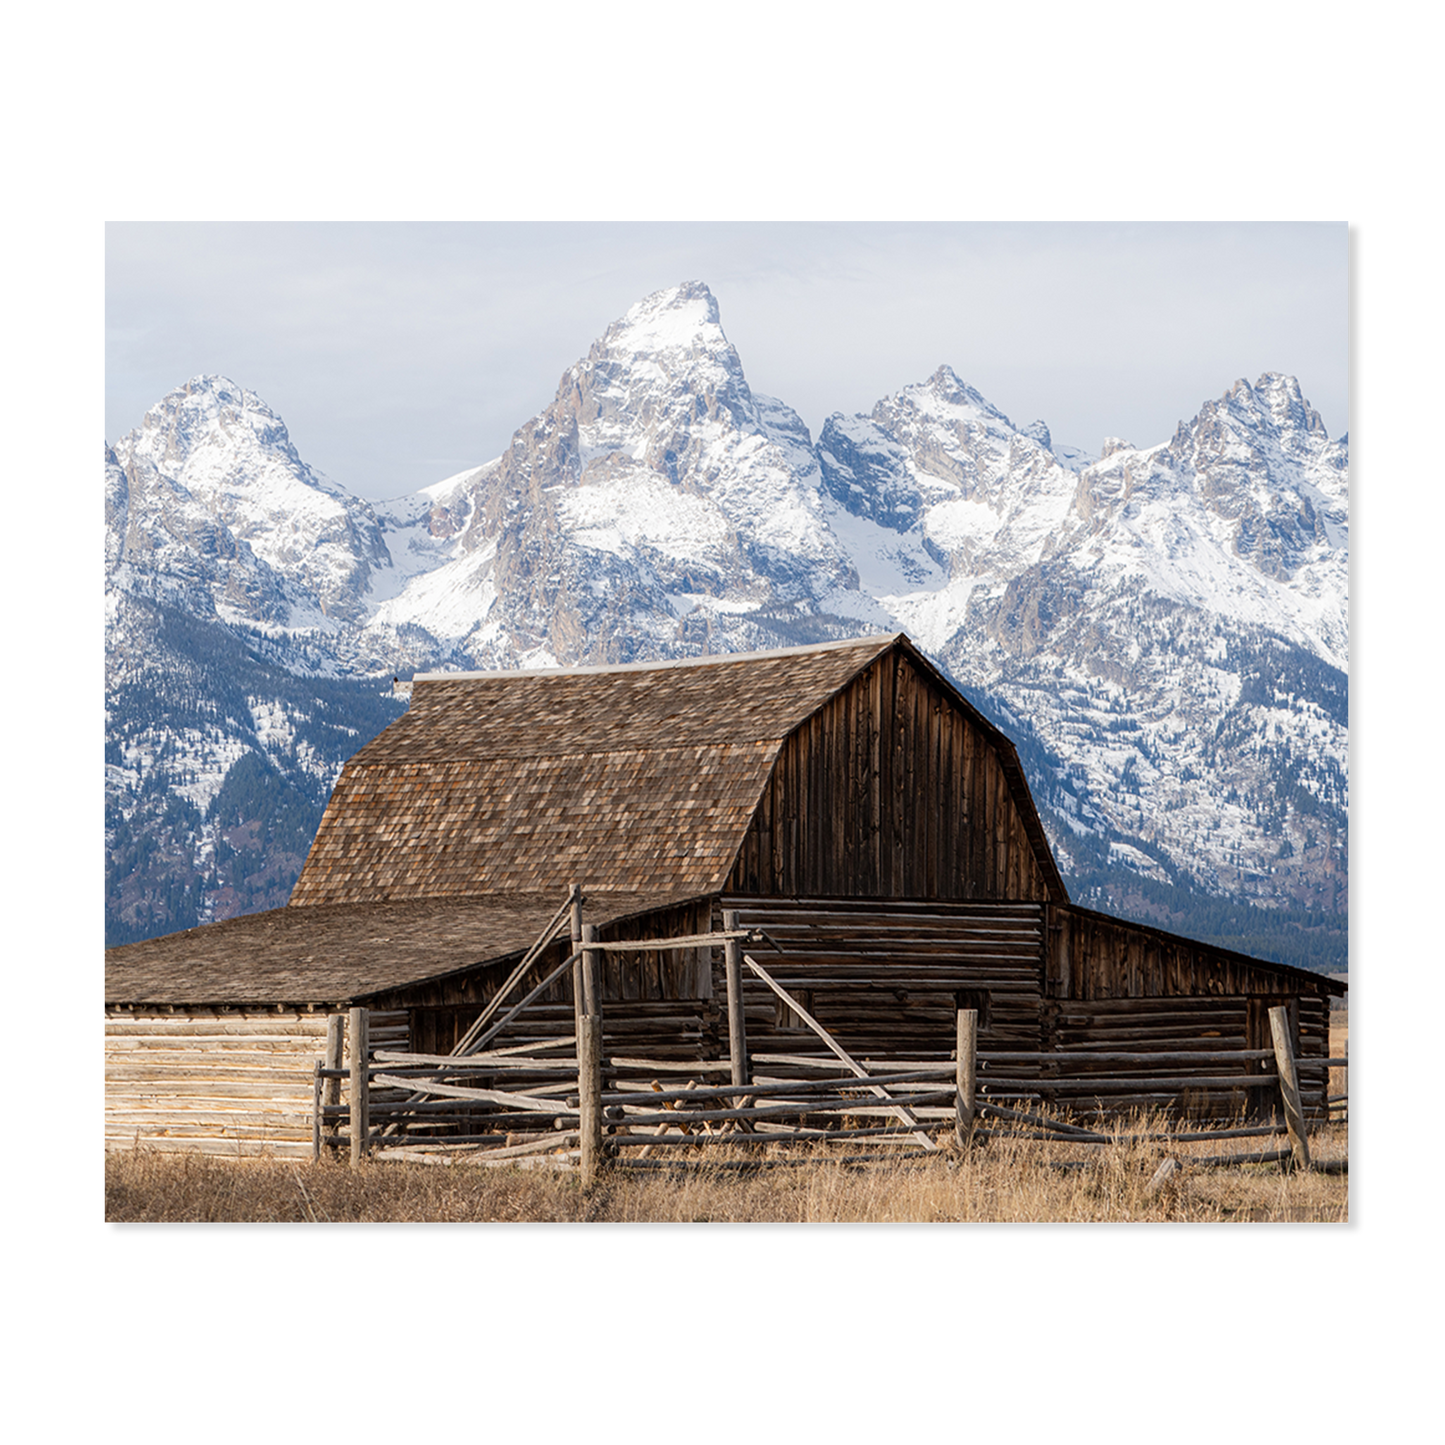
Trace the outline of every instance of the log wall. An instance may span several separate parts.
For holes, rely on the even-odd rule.
[[[1179,1053],[1272,1048],[1267,1011],[1277,1005],[1289,1007],[1305,1107],[1325,1109],[1326,1070],[1310,1061],[1327,1059],[1329,996],[1324,977],[1274,965],[1070,905],[1052,905],[1047,909],[1046,1002],[1043,1017],[1043,1046],[1069,1054],[1069,1077],[1081,1073],[1075,1059],[1092,1051]],[[1197,1113],[1261,1112],[1274,1109],[1279,1093],[1274,1086],[1260,1090],[1204,1091],[1183,1103]],[[1185,1063],[1168,1067],[1180,1075],[1218,1073],[1217,1067]],[[1119,1107],[1158,1101],[1142,1098],[1117,1101]],[[1254,1062],[1244,1072],[1273,1072]],[[1100,1064],[1098,1073],[1119,1072]]]
[[[842,899],[765,899],[724,896],[707,915],[706,904],[648,918],[652,937],[721,929],[723,909],[738,909],[740,927],[765,929],[785,952],[757,947],[758,960],[854,1055],[947,1059],[954,1048],[958,1007],[979,1007],[981,1046],[1038,1048],[1042,994],[1043,909],[1038,904],[978,905]],[[727,1055],[726,986],[720,947],[708,961],[698,949],[680,954],[605,954],[599,973],[606,1052],[671,1060],[717,1060]],[[450,982],[450,999],[436,984],[410,1002],[413,1046],[419,1053],[446,1054],[509,972],[505,964]],[[751,974],[743,983],[749,1049],[826,1056],[824,1045]],[[494,1041],[499,1045],[542,1043],[572,1034],[574,1021],[570,976],[566,974]],[[566,956],[556,944],[514,994],[518,999]],[[636,935],[636,925],[618,925],[615,936]]]
[[[1044,909],[1037,904],[953,904],[910,901],[724,898],[721,907],[738,910],[740,926],[763,929],[783,951],[760,947],[751,950],[768,972],[856,1057],[949,1060],[956,1045],[956,1018],[960,1006],[979,1009],[979,1048],[1038,1049],[1043,970]],[[743,981],[749,1051],[827,1056],[823,1044],[755,977]],[[714,991],[724,994],[720,971]]]
[[[1251,996],[1142,997],[1069,1001],[1048,1000],[1044,1006],[1044,1046],[1058,1055],[1058,1066],[1046,1067],[1042,1076],[1079,1080],[1095,1077],[1114,1080],[1161,1075],[1205,1078],[1223,1073],[1268,1074],[1270,1081],[1259,1088],[1182,1088],[1162,1094],[1111,1088],[1108,1097],[1108,1113],[1169,1103],[1187,1115],[1203,1118],[1274,1115],[1281,1101],[1272,1062],[1255,1060],[1227,1068],[1205,1056],[1229,1050],[1255,1050],[1272,1048],[1267,1011],[1276,1004],[1288,1006],[1295,1028],[1294,1047],[1300,1071],[1301,1096],[1306,1108],[1325,1112],[1327,1091],[1328,1001],[1316,995],[1275,995]],[[1168,1055],[1167,1063],[1091,1062],[1091,1058],[1112,1053]],[[1071,1100],[1085,1113],[1092,1101],[1076,1093]]]
[[[133,1147],[242,1156],[311,1157],[314,1064],[325,1055],[326,1012],[233,1011],[154,1013],[115,1010],[107,1012],[105,1032],[105,1137],[107,1150]],[[371,1049],[409,1047],[405,1013],[372,1015]]]

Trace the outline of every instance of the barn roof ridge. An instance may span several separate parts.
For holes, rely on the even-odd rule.
[[[902,631],[888,634],[872,634],[820,643],[774,649],[612,664],[592,664],[563,667],[474,671],[443,671],[414,674],[412,682],[496,681],[525,678],[560,677],[687,668],[784,658],[833,651],[860,650],[874,645],[879,653],[907,636]]]

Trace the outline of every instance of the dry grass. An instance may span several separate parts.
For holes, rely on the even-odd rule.
[[[484,1169],[373,1161],[355,1170],[333,1160],[319,1163],[125,1151],[107,1156],[105,1217],[110,1222],[679,1222],[1344,1222],[1348,1217],[1348,1181],[1340,1175],[1290,1173],[1276,1164],[1184,1169],[1151,1197],[1147,1186],[1167,1153],[1178,1158],[1283,1147],[1284,1140],[1251,1139],[1209,1144],[1116,1143],[1089,1147],[997,1137],[978,1146],[964,1160],[933,1158],[849,1166],[835,1154],[796,1166],[745,1172],[701,1165],[657,1171],[617,1170],[586,1195],[575,1174],[539,1169]],[[1343,1159],[1347,1152],[1347,1128],[1334,1124],[1311,1137],[1315,1159]],[[711,1150],[707,1163],[721,1165],[723,1150]],[[1083,1161],[1081,1167],[1057,1168],[1066,1161]]]

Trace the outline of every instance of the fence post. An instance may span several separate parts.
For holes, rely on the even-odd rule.
[[[596,1183],[602,1162],[601,1055],[602,1049],[602,1021],[600,1015],[591,1014],[584,1016],[579,1027],[577,1052],[580,1104],[580,1132],[582,1186],[588,1190]]]
[[[976,1120],[976,1089],[977,1009],[965,1009],[957,1011],[957,1060],[956,1067],[957,1097],[955,1135],[961,1151],[970,1147]]]
[[[1311,1164],[1298,1087],[1298,1079],[1290,1031],[1288,1009],[1282,1005],[1269,1009],[1269,1019],[1287,1129],[1296,1165],[1307,1170]]]
[[[579,957],[572,967],[572,987],[574,995],[574,1024],[578,1039],[579,1056],[583,1020],[586,1014],[584,972],[583,960]],[[579,953],[583,935],[582,910],[582,895],[580,886],[574,883],[570,887],[570,937],[572,954]]]
[[[328,1014],[325,1050],[325,1068],[339,1075],[344,1065],[345,1016],[340,1013]],[[338,1121],[334,1114],[328,1121],[323,1111],[328,1107],[335,1108],[341,1104],[341,1078],[337,1076],[324,1078],[322,1083],[321,1102],[323,1107],[322,1122],[322,1138],[334,1140],[339,1128]],[[337,1157],[333,1147],[329,1152],[330,1157]]]
[[[586,946],[596,941],[596,925],[583,924],[579,930],[584,952],[573,978],[580,977],[583,1014],[578,1031],[577,1055],[579,1071],[581,1166],[584,1188],[592,1188],[602,1167],[602,1117],[601,1096],[603,1033],[597,974],[598,953]]]
[[[369,1012],[364,1008],[352,1008],[349,1013],[350,1048],[350,1159],[353,1166],[359,1164],[367,1151],[369,1143]]]
[[[322,1059],[316,1060],[313,1081],[313,1122],[312,1133],[313,1163],[321,1158],[321,1143],[322,1093],[323,1085],[322,1070],[325,1064]]]
[[[726,939],[724,944],[731,1071],[731,1084],[744,1086],[750,1082],[741,981],[741,945],[737,939]],[[723,912],[723,926],[725,931],[735,931],[738,927],[738,912],[730,910]]]
[[[584,1014],[601,1016],[597,973],[598,967],[598,953],[586,946],[596,941],[596,926],[591,924],[583,924],[581,934],[583,946],[582,971]]]

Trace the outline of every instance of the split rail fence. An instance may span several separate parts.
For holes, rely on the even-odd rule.
[[[353,1165],[368,1157],[504,1167],[576,1168],[590,1185],[605,1166],[668,1167],[677,1150],[710,1152],[723,1145],[755,1156],[726,1167],[757,1167],[798,1161],[761,1153],[778,1144],[859,1144],[849,1162],[955,1152],[1000,1134],[1095,1145],[1140,1140],[1204,1142],[1288,1135],[1288,1149],[1187,1159],[1190,1165],[1279,1162],[1310,1168],[1309,1125],[1326,1121],[1344,1097],[1327,1097],[1321,1070],[1345,1066],[1345,1059],[1296,1059],[1286,1008],[1271,1009],[1272,1049],[1170,1052],[977,1050],[978,1011],[958,1009],[955,1057],[952,1061],[854,1058],[747,948],[771,942],[762,932],[737,927],[737,914],[725,911],[722,931],[661,939],[601,942],[581,918],[582,894],[575,888],[452,1052],[444,1056],[370,1048],[367,1009],[349,1011],[349,1065],[343,1066],[343,1015],[329,1018],[326,1057],[314,1067],[313,1154],[348,1152]],[[724,949],[730,1057],[716,1061],[652,1059],[604,1052],[597,968],[604,952],[715,947]],[[1267,1091],[1279,1099],[1284,1123],[1130,1135],[1088,1125],[1089,1117],[1108,1118],[1111,1098],[1170,1100],[1200,1090]],[[830,1056],[748,1051],[743,1002],[743,977],[759,979],[821,1042]],[[501,1047],[488,1046],[570,969],[575,1033]],[[520,987],[549,945],[569,933],[568,956],[518,999]],[[1328,1107],[1310,1113],[1301,1105],[1302,1072]],[[1051,1107],[1074,1117],[1062,1120],[1039,1111]]]

